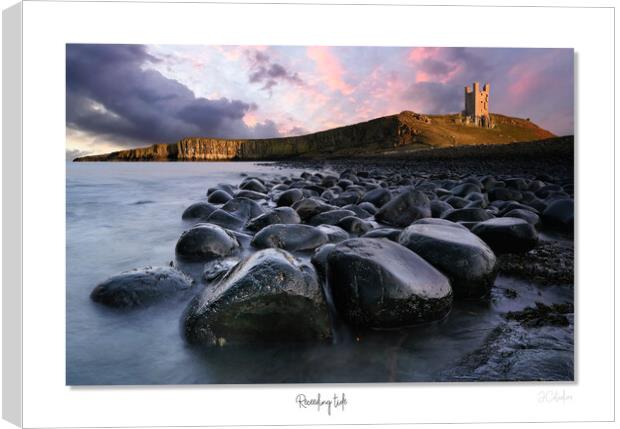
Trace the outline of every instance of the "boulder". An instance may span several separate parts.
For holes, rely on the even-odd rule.
[[[89,297],[94,301],[111,307],[122,308],[128,308],[144,306],[189,290],[193,287],[193,280],[188,276],[173,267],[146,267],[129,271],[113,276],[96,286]]]
[[[252,245],[258,248],[278,248],[290,251],[299,251],[312,250],[328,242],[328,235],[320,229],[309,225],[298,224],[294,225],[274,224],[266,227],[259,231],[254,237],[252,241]]]
[[[478,236],[490,246],[496,254],[513,253],[524,253],[536,247],[538,240],[538,234],[533,225],[520,218],[503,217],[488,220],[477,224],[472,228],[472,232]]]
[[[447,220],[454,222],[462,221],[477,222],[487,220],[494,217],[486,210],[481,208],[464,208],[460,209],[456,209],[445,213],[441,218]]]
[[[379,228],[368,231],[361,237],[368,238],[385,238],[397,242],[400,235],[401,231],[400,229],[390,228]]]
[[[181,235],[176,245],[176,254],[182,259],[192,261],[206,261],[230,255],[239,247],[239,243],[235,235],[217,225],[205,223],[195,225],[195,226]]]
[[[318,214],[321,213],[332,210],[337,209],[337,207],[328,204],[324,201],[319,199],[313,198],[306,198],[296,202],[291,207],[296,210],[300,217],[303,221],[307,221]]]
[[[265,213],[257,217],[250,220],[246,226],[247,229],[251,231],[258,231],[271,224],[298,224],[302,221],[296,211],[289,207],[277,207],[273,211]]]
[[[393,198],[386,204],[382,206],[375,216],[376,221],[389,225],[399,227],[404,227],[421,218],[431,217],[430,199],[423,193],[408,187],[404,192]]]
[[[208,201],[213,204],[224,204],[233,198],[231,195],[226,192],[222,190],[216,190],[208,196]]]
[[[311,258],[311,262],[314,266],[320,278],[323,282],[326,281],[327,267],[327,258],[330,252],[335,248],[336,244],[328,243],[316,249],[312,257]]]
[[[496,257],[493,251],[479,238],[463,227],[437,224],[413,224],[401,233],[399,242],[419,255],[450,278],[451,283],[455,296],[461,298],[478,298],[488,294],[494,283],[496,275]]]
[[[264,213],[265,211],[257,202],[247,198],[239,197],[233,199],[229,201],[221,207],[221,209],[245,221],[258,216]]]
[[[238,217],[226,211],[221,209],[217,209],[210,214],[205,220],[205,222],[219,226],[228,229],[241,229],[245,224],[245,220]]]
[[[314,225],[327,224],[334,225],[338,223],[342,219],[348,216],[354,216],[356,213],[350,210],[336,209],[338,210],[331,210],[320,213],[312,217],[308,222],[310,225]]]
[[[543,224],[547,227],[572,233],[574,228],[574,201],[571,199],[561,199],[553,202],[543,211],[542,216]]]
[[[367,238],[355,238],[338,243],[329,253],[327,260],[328,283],[331,289],[336,307],[343,318],[356,326],[376,328],[393,328],[441,319],[450,311],[452,300],[452,292],[448,279],[420,257],[403,246],[385,239]]]
[[[199,219],[206,219],[211,213],[217,209],[217,207],[209,203],[205,202],[199,202],[193,204],[186,208],[182,215],[182,220]]]
[[[245,180],[240,184],[239,188],[243,190],[247,190],[263,194],[266,194],[268,191],[267,187],[260,181],[255,178],[251,178],[253,179]]]
[[[290,189],[283,192],[276,198],[276,203],[278,207],[285,206],[291,207],[295,202],[303,199],[304,195],[303,191],[300,189]]]
[[[359,235],[363,234],[373,229],[373,225],[369,222],[363,220],[355,216],[348,216],[341,219],[336,225],[346,231],[352,234]]]
[[[370,202],[375,206],[379,208],[388,203],[391,199],[391,194],[388,189],[383,188],[379,187],[369,191],[364,194],[360,202]]]
[[[533,225],[536,226],[540,224],[540,217],[534,212],[530,210],[524,209],[513,209],[505,213],[505,217],[520,218]]]
[[[340,226],[323,224],[316,227],[323,232],[327,235],[329,243],[336,243],[350,238],[348,233],[343,229]]]
[[[191,301],[184,314],[182,323],[184,335],[188,342],[211,346],[216,345],[228,345],[271,342],[272,343],[309,341],[321,341],[329,339],[332,335],[327,305],[315,271],[312,267],[303,264],[287,252],[279,249],[266,249],[255,253],[244,259],[225,275],[220,280],[213,290],[206,290]]]

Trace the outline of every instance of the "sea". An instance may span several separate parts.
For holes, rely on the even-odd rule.
[[[505,318],[504,313],[543,302],[547,304],[573,302],[573,285],[537,286],[514,278],[499,276],[490,298],[481,302],[456,302],[448,316],[440,321],[399,330],[354,332],[342,324],[335,327],[333,342],[317,344],[281,344],[213,347],[204,348],[187,344],[181,334],[181,316],[191,297],[172,299],[164,303],[133,310],[112,309],[91,301],[89,295],[96,285],[113,275],[136,268],[167,265],[175,262],[175,245],[182,232],[190,228],[194,223],[180,219],[184,209],[192,203],[205,200],[207,189],[220,183],[238,184],[245,176],[269,177],[296,174],[303,171],[267,163],[229,162],[192,163],[67,163],[66,200],[66,385],[92,385],[340,383],[523,381],[544,380],[574,380],[574,322],[571,315],[569,327],[545,326],[529,330]],[[198,291],[205,287],[199,266],[188,271],[200,285]],[[507,291],[517,291],[516,298]],[[299,255],[308,262],[308,255]]]

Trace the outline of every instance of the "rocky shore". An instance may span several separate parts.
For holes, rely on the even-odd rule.
[[[191,205],[178,217],[189,225],[176,244],[177,261],[168,267],[146,268],[116,275],[95,287],[90,298],[111,307],[134,308],[165,301],[176,295],[190,301],[181,315],[182,334],[188,343],[208,348],[257,343],[333,343],[342,325],[354,336],[369,330],[398,330],[445,320],[457,302],[488,302],[495,294],[498,275],[524,279],[536,289],[551,285],[573,288],[574,187],[572,137],[551,146],[546,142],[488,148],[440,149],[397,159],[309,161],[285,164],[305,169],[299,176],[245,177],[238,183],[224,183],[205,190],[205,200]],[[557,329],[572,328],[572,301],[533,305],[506,314],[506,328],[494,328],[484,355],[493,352],[503,331],[541,329],[549,319]],[[466,364],[480,361],[480,354]],[[508,298],[516,292],[505,289]]]

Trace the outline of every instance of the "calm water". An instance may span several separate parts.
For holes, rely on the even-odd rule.
[[[189,297],[134,311],[117,311],[96,304],[89,299],[90,292],[98,283],[119,272],[150,265],[164,265],[175,259],[174,248],[179,235],[193,224],[180,219],[187,205],[205,198],[207,188],[218,183],[239,183],[243,174],[269,176],[302,172],[246,163],[67,163],[67,385],[109,384],[171,384],[317,382],[455,381],[480,380],[573,380],[573,323],[567,328],[546,327],[526,330],[503,319],[502,312],[521,309],[538,301],[548,303],[573,302],[572,288],[565,285],[539,287],[499,276],[491,299],[482,303],[456,303],[449,316],[440,322],[399,331],[371,332],[355,335],[342,326],[337,326],[334,343],[308,346],[288,345],[261,347],[199,349],[186,345],[180,334],[180,318]],[[509,299],[503,294],[506,287],[518,290],[519,298]]]

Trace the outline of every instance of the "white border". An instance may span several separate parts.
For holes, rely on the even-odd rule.
[[[613,242],[609,231],[612,224],[613,142],[613,11],[609,9],[352,6],[95,3],[29,2],[24,3],[24,148],[23,221],[24,267],[23,279],[24,427],[75,426],[158,426],[442,422],[611,420],[613,416]],[[65,388],[64,270],[65,264],[64,79],[66,42],[330,45],[468,46],[573,47],[577,53],[577,200],[578,204],[577,337],[577,382],[560,384],[528,383],[328,385],[154,387],[116,388]],[[297,393],[330,395],[344,390],[350,402],[345,413],[320,413],[296,408],[294,400]],[[568,401],[540,402],[540,391],[557,390],[573,398]],[[486,26],[472,26],[473,21],[484,21]]]

